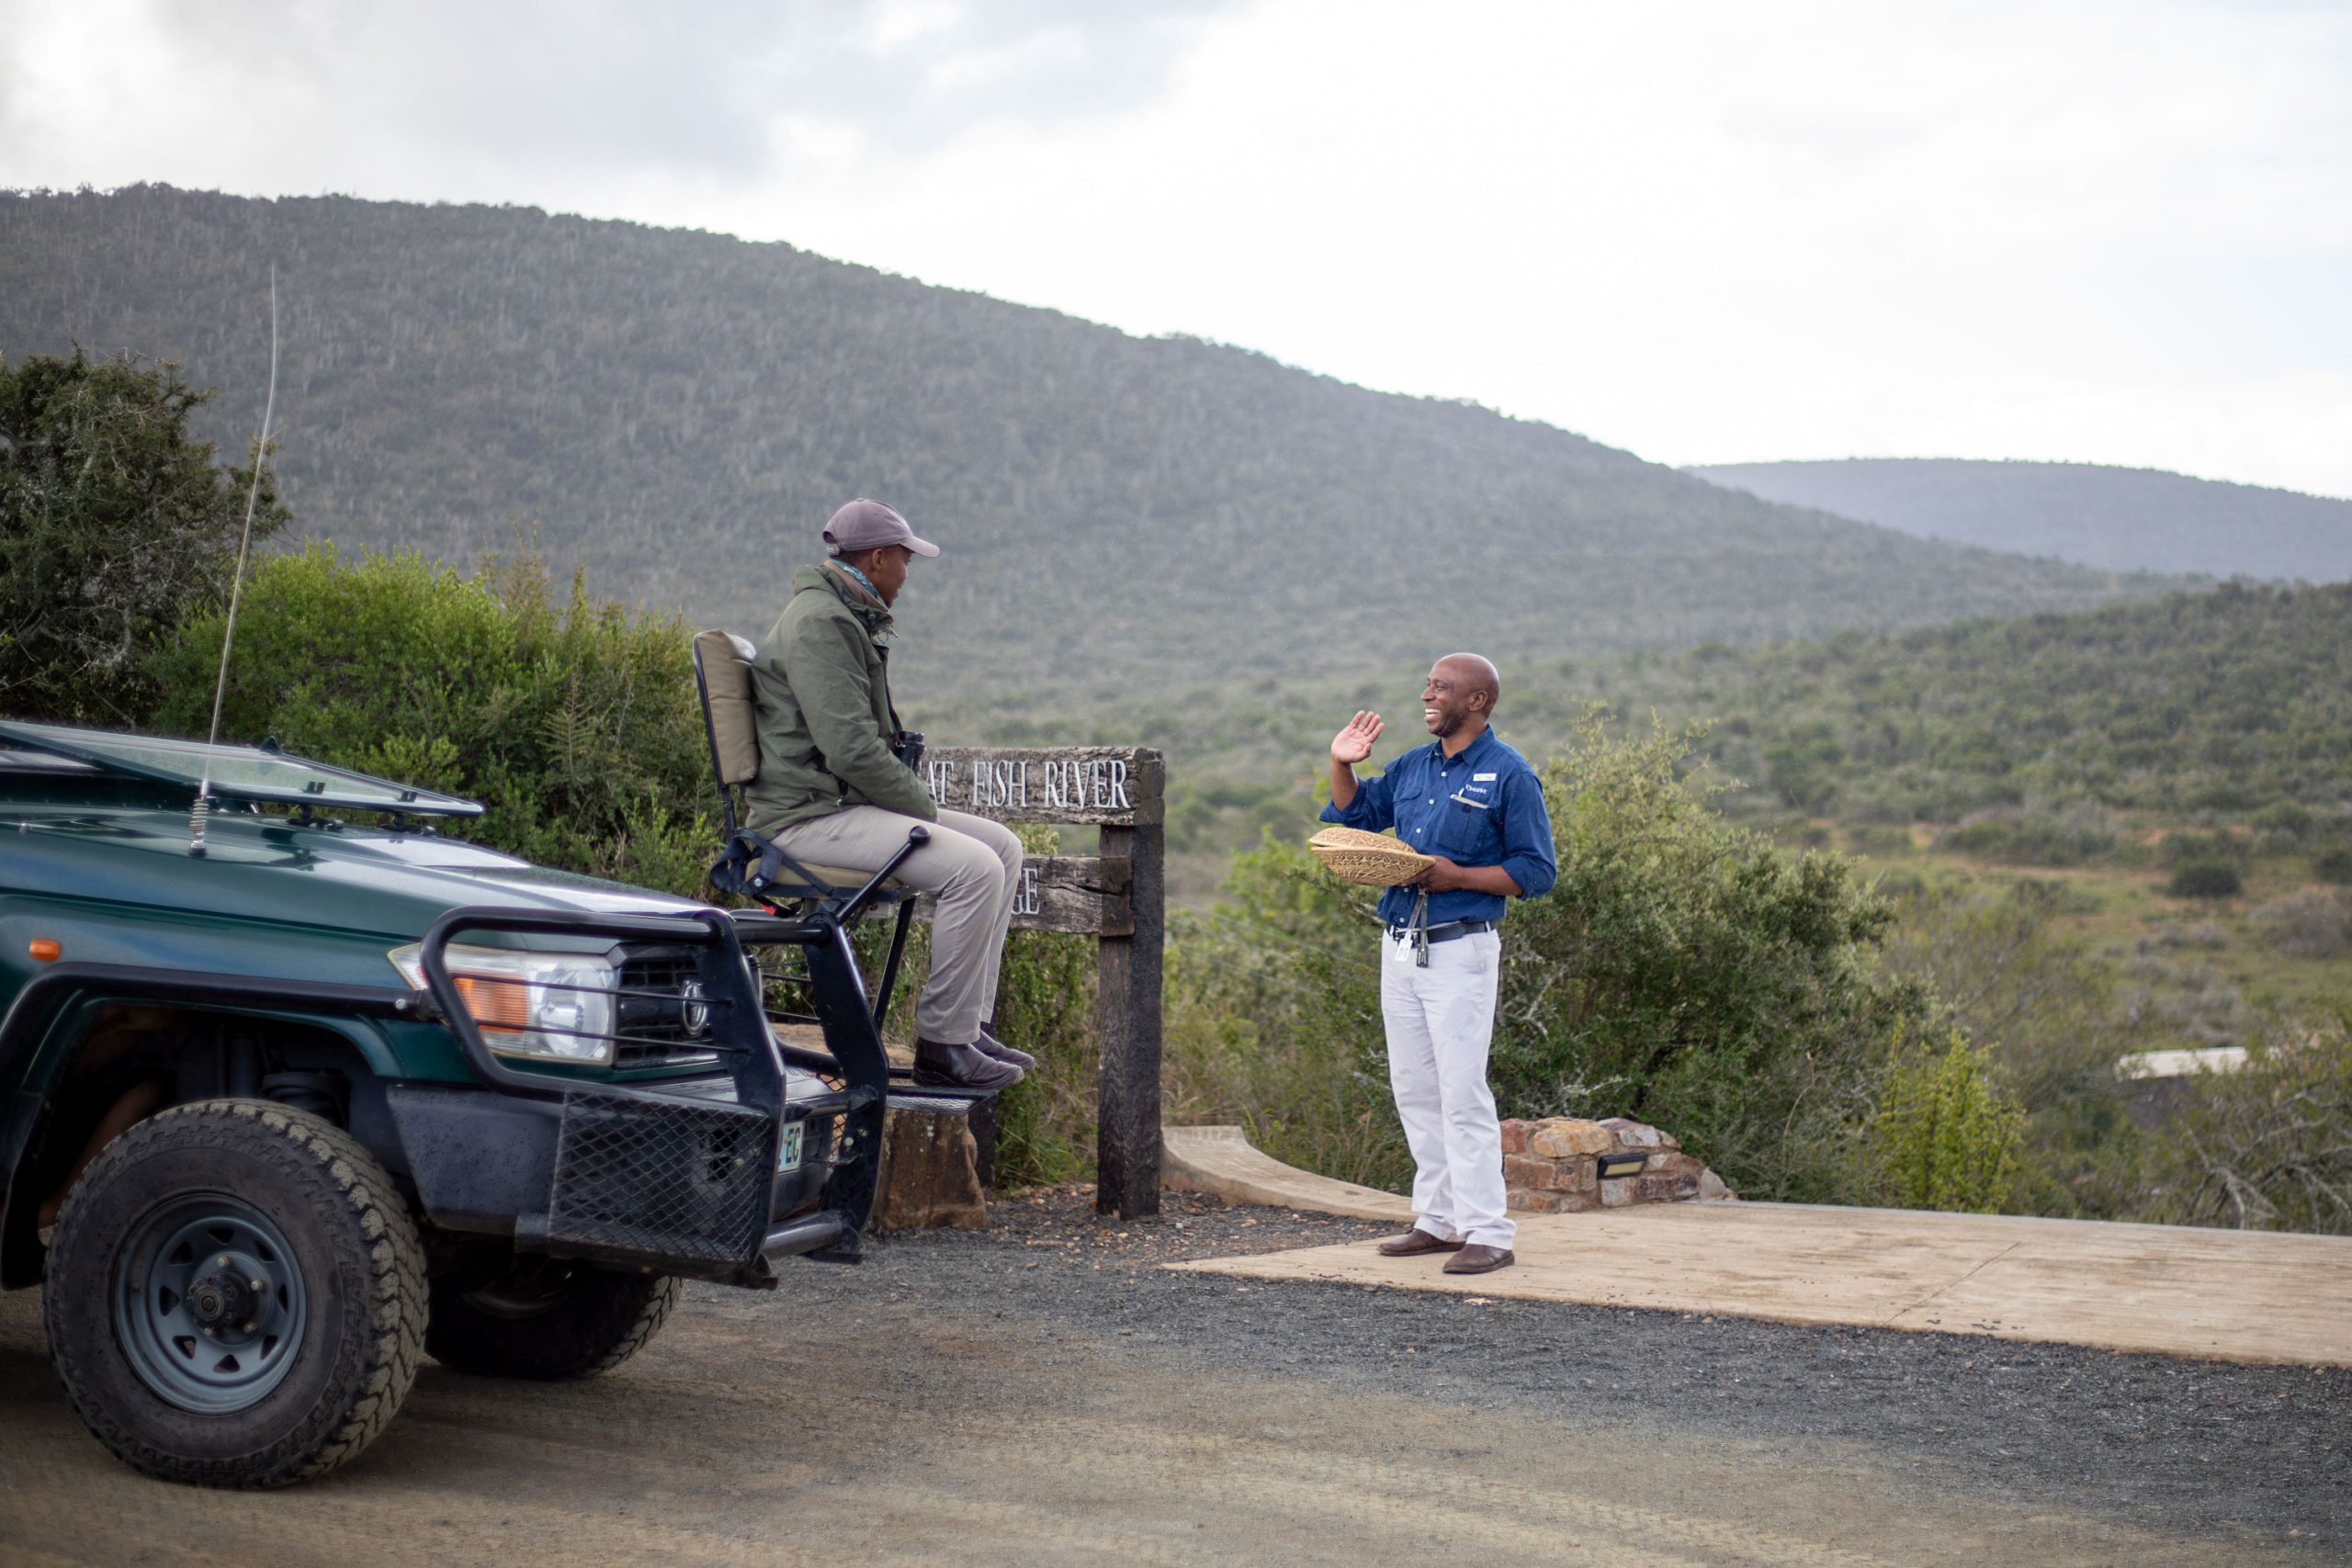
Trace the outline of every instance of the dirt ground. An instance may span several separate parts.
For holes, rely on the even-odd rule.
[[[1170,1196],[1158,1223],[1097,1223],[1079,1191],[1011,1201],[996,1231],[888,1240],[857,1269],[808,1265],[783,1293],[696,1289],[652,1347],[609,1377],[564,1387],[483,1382],[429,1367],[389,1434],[345,1472],[283,1494],[218,1495],[149,1483],[118,1465],[80,1428],[46,1365],[34,1292],[0,1297],[0,1563],[552,1563],[1058,1562],[1783,1564],[2322,1562],[2352,1556],[2352,1473],[2343,1373],[2183,1363],[2051,1347],[2044,1356],[1942,1337],[1718,1323],[1645,1313],[1169,1273],[1159,1261],[1342,1240],[1377,1227]]]

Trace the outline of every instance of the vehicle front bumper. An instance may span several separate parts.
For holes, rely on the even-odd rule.
[[[838,1247],[856,1233],[843,1214],[820,1208],[842,1145],[841,1095],[831,1092],[788,1103],[777,1119],[736,1104],[725,1080],[697,1080],[671,1090],[615,1095],[586,1087],[549,1100],[425,1082],[390,1085],[386,1096],[401,1156],[427,1221],[442,1229],[511,1237],[518,1250],[649,1269],[656,1272],[752,1285],[773,1283],[772,1265],[785,1257]],[[792,1143],[797,1128],[798,1157],[790,1169],[777,1169],[779,1145]]]

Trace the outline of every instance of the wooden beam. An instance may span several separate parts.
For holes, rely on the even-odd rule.
[[[1164,919],[1164,829],[1156,824],[1130,828],[1104,827],[1101,845],[1106,857],[1124,853],[1130,863],[1134,931],[1127,936],[1105,936],[1098,944],[1098,1021],[1099,1040],[1097,1211],[1126,1220],[1159,1212],[1160,1094]]]

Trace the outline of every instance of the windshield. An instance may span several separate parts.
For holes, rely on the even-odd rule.
[[[203,743],[0,720],[0,743],[75,759],[115,773],[196,788],[208,783],[212,795],[220,798],[292,805],[322,806],[423,816],[477,817],[483,809],[478,803],[259,748]]]

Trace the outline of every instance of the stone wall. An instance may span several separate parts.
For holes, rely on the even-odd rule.
[[[1508,1204],[1514,1211],[1541,1213],[1575,1212],[1652,1202],[1732,1200],[1736,1195],[1697,1158],[1682,1152],[1674,1136],[1622,1117],[1593,1121],[1550,1117],[1541,1121],[1505,1120],[1501,1124]],[[1640,1172],[1604,1180],[1598,1175],[1602,1156],[1643,1156]]]

